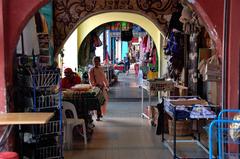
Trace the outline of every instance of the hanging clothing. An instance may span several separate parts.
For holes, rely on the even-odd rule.
[[[37,33],[42,33],[43,32],[43,28],[41,16],[39,12],[38,11],[35,15],[35,17],[36,29]]]
[[[155,66],[157,63],[157,52],[156,48],[153,48],[152,53],[152,64]]]
[[[145,52],[150,52],[151,50],[151,40],[150,36],[148,36],[146,45],[145,50]]]
[[[44,16],[44,15],[41,14],[40,17],[41,15],[42,26],[43,30],[41,31],[44,33],[48,33],[48,27],[47,22]]]
[[[148,36],[146,35],[143,39],[142,45],[143,43],[142,47],[145,48],[147,47]]]

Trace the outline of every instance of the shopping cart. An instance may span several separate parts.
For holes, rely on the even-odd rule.
[[[240,110],[231,110],[225,109],[220,112],[217,119],[212,121],[209,127],[209,159],[215,158],[222,159],[236,159],[240,158],[239,150],[240,138],[240,119],[234,119],[233,116],[240,115]],[[213,150],[213,139],[216,134],[217,134],[218,153],[214,157]],[[230,118],[225,118],[225,113],[227,113],[229,117]],[[218,128],[216,130],[215,128],[216,132],[215,131],[214,133],[214,127]]]

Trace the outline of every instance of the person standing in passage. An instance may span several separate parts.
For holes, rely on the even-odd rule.
[[[100,121],[101,116],[102,118],[102,114],[106,113],[106,109],[108,98],[107,91],[109,88],[109,83],[107,79],[106,78],[104,71],[101,66],[100,63],[100,57],[96,56],[94,57],[93,58],[93,63],[94,67],[92,67],[89,71],[89,81],[92,86],[99,87],[102,91],[105,99],[105,103],[101,107],[98,111],[97,109],[97,121]]]
[[[124,58],[125,62],[124,60],[125,64],[125,68],[126,74],[127,76],[129,74],[130,64],[130,58],[128,54],[127,57]]]

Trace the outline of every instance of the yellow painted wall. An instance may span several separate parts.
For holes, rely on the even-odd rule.
[[[92,30],[101,25],[105,23],[117,21],[124,21],[133,23],[138,25],[148,32],[148,33],[152,38],[156,46],[158,54],[159,60],[159,70],[161,70],[160,73],[164,67],[162,62],[163,58],[164,60],[163,55],[160,55],[161,51],[160,50],[161,44],[160,46],[161,40],[161,33],[160,31],[154,23],[145,17],[141,15],[135,13],[117,12],[109,12],[107,13],[103,13],[92,16],[82,22],[78,27],[78,46],[79,48],[81,44],[84,39]]]

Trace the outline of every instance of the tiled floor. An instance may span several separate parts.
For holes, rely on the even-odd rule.
[[[156,128],[152,127],[149,123],[149,121],[140,117],[141,109],[141,105],[139,96],[140,90],[134,82],[134,75],[130,75],[126,77],[120,75],[120,83],[115,86],[115,88],[111,88],[111,94],[113,94],[112,98],[128,99],[129,100],[109,102],[107,114],[104,116],[103,120],[99,122],[95,122],[96,127],[94,129],[94,133],[92,139],[85,147],[83,143],[79,138],[74,141],[74,146],[73,150],[63,152],[66,159],[168,159],[172,158],[171,154],[162,142],[160,136],[155,135]],[[208,158],[205,154],[196,147],[192,145],[179,144],[178,148],[181,155],[186,155],[194,157],[199,156]],[[140,101],[131,101],[131,98],[136,99]]]

